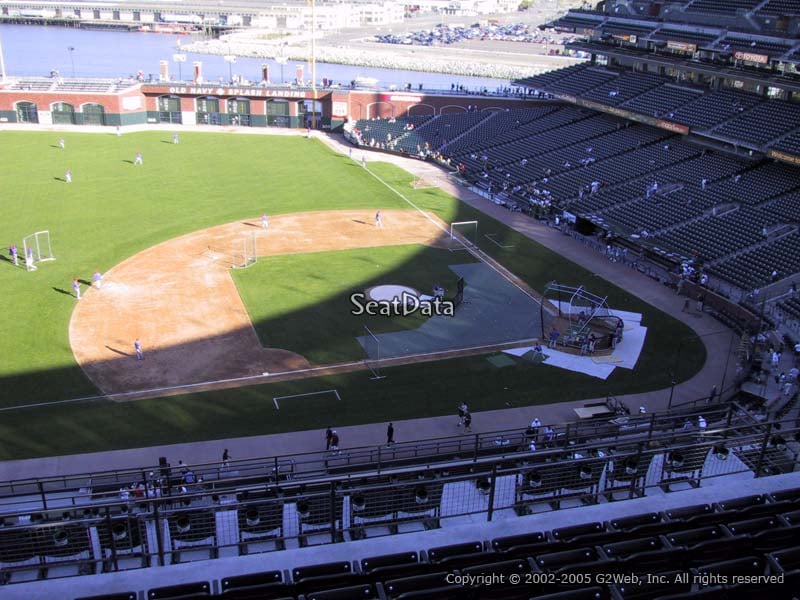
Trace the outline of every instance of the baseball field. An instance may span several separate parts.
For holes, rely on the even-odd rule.
[[[370,170],[406,198],[401,197],[357,163],[333,152],[321,142],[300,137],[181,132],[180,144],[173,144],[171,132],[154,131],[124,135],[30,132],[0,132],[0,247],[0,289],[5,293],[0,326],[0,460],[320,428],[333,419],[342,425],[446,414],[463,398],[474,411],[667,388],[671,379],[662,357],[680,352],[677,380],[686,380],[704,364],[705,350],[688,327],[437,189],[414,189],[411,175],[387,164],[370,163]],[[612,308],[642,313],[649,333],[635,370],[617,369],[607,381],[524,361],[499,369],[482,354],[385,367],[379,381],[358,365],[365,352],[357,340],[367,326],[377,334],[422,328],[424,317],[358,317],[350,314],[349,295],[375,285],[399,283],[427,292],[438,280],[451,289],[456,267],[477,261],[470,253],[449,251],[444,233],[451,222],[474,220],[501,245],[479,236],[479,248],[535,291],[554,279],[573,286],[591,281],[591,292],[608,298]],[[8,248],[35,231],[48,230],[55,260],[41,263],[34,272],[10,262]],[[273,397],[336,389],[342,401],[315,395],[274,408]],[[302,370],[307,376],[283,381],[260,375]],[[240,379],[239,387],[201,386],[201,382]],[[248,268],[231,269],[246,262],[251,244],[258,260]],[[319,374],[317,367],[344,363],[352,366]],[[133,347],[136,338],[143,344],[144,360],[137,362]],[[103,273],[102,289],[90,289],[94,272]],[[75,300],[71,283],[78,278],[83,298]],[[375,211],[382,211],[384,228],[374,226]],[[260,226],[263,213],[269,214],[269,228]],[[146,398],[126,394],[151,389]],[[133,164],[139,151],[144,164]]]

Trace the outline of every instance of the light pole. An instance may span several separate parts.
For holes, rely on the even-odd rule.
[[[233,81],[232,74],[232,64],[236,62],[236,56],[234,55],[225,55],[224,58],[225,62],[227,62],[229,66],[229,80],[232,84]]]
[[[288,58],[284,56],[280,56],[275,58],[276,62],[280,65],[281,80],[281,84],[285,83],[284,82],[284,67],[287,63],[288,62]]]
[[[69,51],[70,55],[71,64],[72,70],[72,77],[75,78],[75,74],[74,55],[75,47],[71,46],[70,46],[66,49]]]
[[[6,78],[6,74],[4,57],[2,48],[2,44],[0,42],[0,82],[5,82]]]
[[[286,56],[286,52],[287,42],[280,43],[280,55],[276,56],[275,61],[280,65],[281,73],[281,84],[285,83],[284,82],[284,74],[283,70],[285,64],[286,65],[288,61],[288,57]]]
[[[179,81],[182,81],[182,72],[181,67],[182,63],[186,62],[187,57],[186,54],[173,54],[172,58],[174,62],[178,63],[179,73]]]

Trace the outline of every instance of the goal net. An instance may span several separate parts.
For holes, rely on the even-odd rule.
[[[24,253],[23,258],[28,271],[37,270],[37,263],[55,260],[51,246],[49,230],[44,230],[29,235],[23,238],[23,249]]]
[[[449,246],[451,250],[457,250],[477,247],[478,221],[465,221],[463,222],[453,222],[450,226],[450,233]]]
[[[256,237],[254,233],[251,236],[243,238],[239,243],[238,247],[234,248],[232,267],[235,268],[248,268],[257,262],[256,247]]]
[[[365,364],[370,371],[372,375],[371,379],[380,379],[384,378],[381,371],[380,360],[381,362],[381,346],[379,338],[373,334],[367,326],[364,326],[365,335],[364,336],[364,349],[366,353]]]

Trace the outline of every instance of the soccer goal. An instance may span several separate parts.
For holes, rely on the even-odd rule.
[[[37,270],[37,263],[55,260],[51,246],[49,230],[44,230],[29,235],[23,238],[24,259],[27,270],[32,271]]]
[[[250,236],[244,238],[239,242],[240,246],[234,249],[232,267],[237,269],[250,267],[257,262],[256,245],[256,237],[254,233]]]
[[[463,222],[453,222],[450,226],[450,250],[457,250],[477,247],[478,221],[465,221]]]
[[[366,353],[366,357],[364,363],[370,371],[372,375],[371,380],[383,379],[380,362],[382,357],[381,354],[381,344],[379,338],[371,332],[367,326],[364,326],[365,335],[364,338],[364,348]]]

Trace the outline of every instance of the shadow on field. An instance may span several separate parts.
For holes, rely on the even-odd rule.
[[[260,224],[256,223],[249,222],[245,221],[240,222],[244,225],[256,228],[260,228],[261,226]]]
[[[366,222],[361,220],[356,219],[352,219],[352,221],[356,223],[365,225],[369,225],[370,224]]]
[[[57,292],[68,296],[73,297],[73,296],[72,292],[66,290],[61,288],[56,287],[52,287],[53,290]]]
[[[126,352],[110,346],[109,345],[105,345],[106,348],[110,351],[122,356],[130,357],[134,356],[131,354]]]
[[[54,177],[53,179],[57,181],[66,182],[66,179],[62,177]]]
[[[125,159],[120,162],[127,163],[133,165],[134,163],[134,161],[126,159]]]

